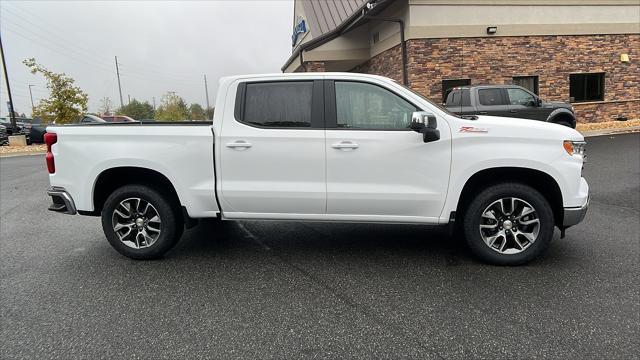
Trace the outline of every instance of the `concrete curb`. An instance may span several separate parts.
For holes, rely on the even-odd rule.
[[[45,155],[46,152],[19,152],[15,153],[6,153],[0,154],[0,158],[6,158],[24,156],[30,156],[41,155]]]
[[[597,136],[614,135],[632,133],[640,132],[640,126],[635,126],[631,127],[614,129],[608,129],[594,130],[581,132],[584,137],[592,137]]]

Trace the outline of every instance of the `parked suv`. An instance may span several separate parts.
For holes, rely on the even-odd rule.
[[[573,128],[577,125],[574,110],[570,104],[559,102],[545,102],[533,93],[526,89],[515,85],[480,85],[474,86],[455,87],[448,95],[445,104],[448,110],[460,115],[488,115],[515,118],[531,119],[555,123]]]

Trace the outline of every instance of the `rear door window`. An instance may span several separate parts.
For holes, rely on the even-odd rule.
[[[487,88],[483,89],[478,89],[478,100],[481,105],[486,106],[507,105],[506,101],[503,96],[502,92],[500,88]]]
[[[255,126],[281,128],[285,127],[298,128],[311,128],[312,110],[313,86],[313,81],[290,81],[288,82],[273,82],[247,83],[244,92],[244,105],[241,117],[242,122]]]

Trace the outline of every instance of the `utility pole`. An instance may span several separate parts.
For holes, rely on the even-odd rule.
[[[118,62],[117,57],[116,55],[115,58],[115,63],[117,75],[118,83],[119,90],[120,102],[121,107],[123,107],[123,101],[121,85]]]
[[[130,104],[131,99],[129,93],[128,96],[128,104]]]
[[[9,100],[10,114],[12,131],[15,135],[18,131],[16,123],[15,114],[12,97],[9,81],[7,69],[7,64],[5,60],[3,47],[2,43],[2,39],[0,36],[0,54],[3,65],[5,81],[6,81],[7,91]]]
[[[208,88],[206,74],[204,74],[204,80],[206,99],[206,105],[205,116],[208,117],[208,111],[210,107],[209,101]]]
[[[29,89],[30,96],[32,108],[32,117],[34,116],[35,108],[33,99],[32,90],[31,88],[35,86],[30,84],[28,85]]]
[[[156,104],[155,97],[156,96],[152,97],[153,103],[153,108],[155,112],[156,109]]]

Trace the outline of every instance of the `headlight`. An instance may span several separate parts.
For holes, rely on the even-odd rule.
[[[576,141],[566,140],[563,142],[563,146],[566,152],[570,155],[580,155],[584,157],[586,148],[586,142],[584,141]]]

